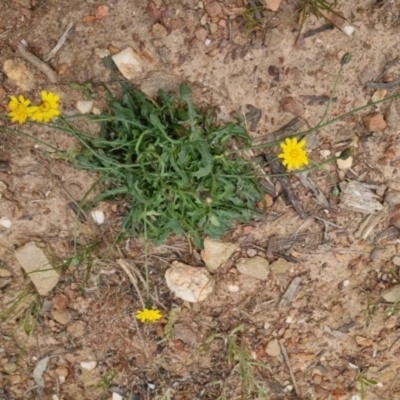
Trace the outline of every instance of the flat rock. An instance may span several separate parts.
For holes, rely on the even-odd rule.
[[[35,286],[39,294],[43,296],[47,295],[57,284],[59,279],[59,273],[53,267],[42,249],[36,246],[35,242],[29,242],[16,250],[15,253],[16,258]]]
[[[363,121],[366,127],[369,132],[379,132],[385,129],[386,127],[386,123],[382,114],[378,112],[376,112],[367,115],[363,117]]]
[[[87,330],[87,323],[83,321],[77,321],[71,324],[67,327],[67,331],[72,337],[76,338],[81,337],[86,334]]]
[[[24,62],[16,60],[5,60],[3,66],[3,70],[12,83],[16,85],[22,91],[28,91],[34,89],[36,84],[33,74],[29,70]]]
[[[139,89],[149,97],[154,97],[158,95],[158,91],[161,89],[168,93],[175,93],[179,92],[179,88],[182,81],[182,78],[176,75],[166,73],[161,71],[157,71],[151,73],[147,75],[146,79],[142,82]]]
[[[167,37],[168,33],[167,29],[161,24],[159,23],[157,23],[153,25],[151,30],[153,37],[155,37],[157,39],[162,39],[166,37]]]
[[[392,259],[392,263],[397,266],[400,266],[400,256],[394,256]]]
[[[269,273],[269,262],[265,259],[258,256],[253,258],[242,258],[237,261],[236,266],[238,271],[243,274],[248,275],[261,280],[267,280]]]
[[[269,266],[272,273],[275,274],[281,274],[286,272],[290,267],[290,263],[286,260],[282,258],[280,258],[274,262]]]
[[[202,301],[212,293],[214,286],[214,280],[206,268],[190,266],[175,260],[165,274],[166,282],[168,287],[177,297],[189,302],[193,302],[194,303]]]
[[[272,357],[278,357],[281,353],[280,347],[279,343],[277,339],[271,339],[273,340],[269,341],[265,350],[268,355]]]
[[[129,47],[112,56],[112,58],[121,74],[128,80],[133,80],[139,77],[142,71],[142,64],[141,60],[139,56],[132,48]]]
[[[52,318],[57,322],[63,325],[65,325],[72,321],[73,316],[71,312],[67,310],[59,311],[53,310],[51,313]]]
[[[281,0],[265,0],[266,7],[267,9],[275,12],[276,11],[279,9],[281,2]]]
[[[400,299],[400,285],[395,285],[391,287],[383,291],[382,291],[381,295],[384,300],[391,303],[398,302]]]
[[[205,6],[205,9],[208,15],[212,18],[218,16],[222,11],[222,9],[219,3],[217,2],[211,2]]]
[[[234,243],[229,243],[211,239],[209,238],[205,238],[204,243],[204,249],[201,253],[201,257],[205,264],[208,270],[213,273],[224,263],[229,260],[229,259],[235,252],[239,250],[239,245]]]

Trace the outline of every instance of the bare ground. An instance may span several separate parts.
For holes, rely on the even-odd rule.
[[[368,385],[365,399],[400,399],[400,324],[396,305],[384,301],[380,293],[398,282],[399,266],[391,260],[399,253],[396,205],[400,203],[398,169],[400,155],[395,103],[382,105],[378,110],[386,119],[387,127],[379,133],[369,133],[361,117],[372,110],[348,117],[318,132],[310,143],[310,158],[322,161],[324,152],[337,153],[357,138],[351,169],[339,170],[336,162],[326,167],[331,176],[321,171],[311,172],[311,177],[328,199],[331,210],[322,210],[312,193],[292,178],[296,195],[310,217],[304,222],[293,209],[278,198],[267,212],[266,218],[228,232],[224,239],[241,243],[241,256],[285,257],[291,261],[289,269],[282,273],[272,273],[266,282],[239,273],[231,261],[216,273],[216,291],[202,303],[192,305],[173,297],[164,283],[164,273],[173,259],[198,266],[200,258],[178,239],[150,252],[152,290],[165,317],[158,324],[138,326],[133,313],[141,306],[130,282],[115,260],[123,257],[140,271],[143,265],[143,244],[133,239],[119,245],[108,260],[98,248],[110,246],[117,233],[120,219],[118,205],[103,205],[107,222],[100,227],[87,220],[79,225],[78,237],[83,249],[93,245],[93,268],[87,275],[87,259],[78,267],[64,268],[58,285],[49,296],[39,297],[13,255],[15,249],[33,240],[61,262],[72,255],[72,241],[76,217],[69,203],[80,200],[97,177],[85,172],[73,170],[65,161],[48,155],[44,147],[13,133],[0,131],[0,178],[1,184],[0,216],[12,220],[12,227],[0,230],[1,287],[0,399],[109,399],[113,390],[127,399],[218,399],[225,387],[226,399],[241,399],[239,372],[229,364],[222,339],[205,348],[206,339],[215,333],[227,334],[240,325],[245,327],[236,340],[257,362],[269,364],[269,370],[254,367],[254,374],[269,387],[271,399],[350,399],[360,393],[360,380],[371,379],[379,383]],[[191,83],[195,102],[246,113],[248,103],[262,110],[262,117],[252,134],[255,139],[277,130],[295,116],[314,126],[322,115],[327,102],[312,96],[329,96],[343,54],[349,52],[354,57],[344,70],[331,115],[336,116],[367,103],[374,91],[365,87],[368,81],[395,82],[399,79],[400,66],[395,64],[381,76],[385,66],[399,55],[400,1],[340,1],[338,7],[356,30],[351,38],[334,28],[316,34],[315,30],[326,23],[310,15],[295,48],[298,31],[295,3],[282,1],[278,12],[265,11],[263,26],[249,35],[242,17],[242,0],[220,0],[221,8],[216,16],[200,2],[191,0],[146,2],[121,0],[100,3],[96,1],[36,1],[31,9],[20,6],[21,1],[4,0],[0,5],[0,66],[8,60],[22,61],[15,48],[24,39],[32,52],[42,58],[50,51],[71,20],[75,25],[65,45],[49,63],[58,74],[58,84],[49,84],[45,76],[28,64],[29,77],[24,88],[0,73],[0,111],[7,112],[7,96],[20,93],[33,98],[43,88],[60,94],[63,114],[74,114],[76,101],[84,99],[83,94],[68,87],[71,82],[95,84],[92,93],[97,107],[104,108],[104,93],[97,83],[110,80],[98,54],[107,49],[112,53],[129,46],[142,55],[144,72],[135,83],[155,82],[154,71],[167,81],[167,72]],[[333,183],[355,178],[373,185],[379,201],[388,205],[377,224],[365,240],[356,236],[365,215],[340,207],[340,199],[332,195]],[[75,144],[69,136],[32,126],[24,131],[57,147],[67,149]],[[286,290],[295,277],[301,277],[301,287],[286,309],[278,306]],[[38,388],[32,374],[39,361],[49,357],[44,373],[44,390]],[[101,5],[107,5],[109,14],[93,20]],[[178,318],[169,330],[167,323],[173,309]],[[95,369],[88,371],[81,362],[96,361]],[[283,347],[288,352],[288,361],[282,356]],[[396,200],[386,201],[390,192]],[[273,236],[278,242],[271,248]]]

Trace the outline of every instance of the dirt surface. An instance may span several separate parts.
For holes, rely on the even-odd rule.
[[[268,364],[270,368],[253,367],[253,372],[269,389],[271,399],[361,399],[363,381],[366,388],[365,399],[400,399],[400,323],[397,303],[384,300],[380,295],[399,282],[398,205],[400,201],[398,103],[393,101],[348,117],[319,131],[307,142],[311,160],[321,161],[353,144],[351,168],[340,169],[335,162],[324,167],[330,172],[314,171],[308,175],[328,198],[329,208],[321,206],[313,193],[302,185],[296,177],[290,178],[296,195],[309,218],[304,221],[280,196],[274,200],[264,218],[228,232],[223,240],[239,243],[241,249],[215,273],[215,290],[204,302],[191,304],[174,297],[165,284],[164,274],[173,259],[200,266],[200,254],[178,239],[151,250],[150,267],[152,294],[164,316],[160,323],[141,325],[133,315],[142,306],[128,277],[115,260],[122,257],[138,273],[143,272],[143,243],[132,239],[118,245],[107,260],[104,253],[119,232],[120,212],[117,203],[98,206],[106,214],[106,224],[96,225],[89,217],[78,223],[78,244],[83,258],[65,267],[64,261],[72,256],[76,217],[72,204],[80,201],[96,179],[96,175],[72,169],[67,161],[48,154],[45,147],[13,132],[0,131],[0,218],[11,220],[11,227],[0,227],[0,294],[1,298],[0,399],[109,399],[118,392],[124,399],[241,399],[241,392],[240,372],[229,363],[223,340],[217,339],[206,346],[207,339],[216,334],[226,334],[243,324],[235,339],[257,362]],[[331,115],[337,116],[368,103],[375,91],[366,87],[368,82],[394,83],[387,96],[395,92],[400,75],[400,64],[390,63],[399,56],[400,1],[339,1],[338,7],[355,30],[351,37],[335,29],[314,31],[327,23],[309,15],[299,38],[295,2],[283,1],[276,12],[263,10],[263,22],[250,33],[255,17],[242,19],[246,4],[241,0],[202,1],[83,1],[3,0],[0,4],[0,65],[4,68],[8,59],[27,68],[28,76],[12,78],[0,70],[0,112],[7,113],[8,96],[20,94],[37,99],[40,90],[45,89],[60,94],[63,115],[76,114],[76,101],[86,99],[81,91],[70,88],[69,83],[92,83],[95,106],[102,110],[105,106],[104,91],[99,83],[111,80],[100,56],[131,47],[141,56],[143,70],[134,82],[152,90],[184,79],[192,86],[194,103],[219,107],[220,113],[248,113],[247,104],[262,110],[261,119],[250,133],[255,138],[272,133],[296,117],[304,121],[304,128],[315,126],[322,115],[344,53],[352,53],[352,61],[344,68]],[[33,240],[58,265],[64,265],[57,287],[47,296],[39,296],[15,257],[14,250]],[[343,206],[343,199],[332,195],[333,186],[350,180],[365,181],[383,206],[375,225],[363,236],[358,229],[367,216]],[[53,48],[71,21],[74,26],[64,45],[48,63],[57,73],[58,82],[50,85],[46,76],[22,59],[16,48],[23,39],[31,52],[43,59]],[[235,267],[236,259],[258,257],[289,260],[287,268],[273,270],[265,281],[241,274]],[[60,149],[68,149],[76,145],[70,136],[34,125],[21,130]],[[283,306],[281,299],[294,278],[301,278],[301,284],[292,301]],[[374,111],[379,117],[362,118]],[[39,373],[42,360],[48,361]],[[92,129],[83,122],[82,129]]]

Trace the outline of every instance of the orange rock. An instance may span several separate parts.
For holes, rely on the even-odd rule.
[[[369,132],[378,132],[384,130],[386,127],[386,123],[384,119],[382,114],[378,112],[376,112],[367,115],[363,117],[363,121],[366,127]]]
[[[64,63],[59,65],[57,71],[58,75],[64,75],[68,68],[68,64]]]
[[[96,13],[96,18],[99,19],[106,17],[108,15],[109,7],[105,5],[101,5],[97,8]]]
[[[82,22],[88,24],[94,22],[96,19],[96,17],[92,15],[87,15],[82,18]]]

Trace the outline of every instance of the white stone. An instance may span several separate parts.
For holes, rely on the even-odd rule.
[[[344,170],[342,169],[347,169],[351,168],[353,161],[353,157],[351,156],[349,156],[346,160],[338,159],[336,161],[339,169]],[[340,156],[341,152],[337,152],[335,155],[336,157]]]
[[[139,55],[131,48],[129,47],[112,56],[114,62],[121,73],[126,79],[131,80],[138,78],[142,70],[141,61]]]
[[[1,219],[0,217],[0,226],[4,227],[4,228],[8,229],[10,228],[12,224],[11,220],[7,219],[9,218],[2,217]]]
[[[59,272],[55,270],[42,249],[36,246],[35,242],[29,242],[15,251],[15,255],[24,270],[35,286],[40,295],[45,296],[57,285],[59,278]]]
[[[236,265],[239,272],[243,274],[248,275],[261,280],[267,280],[269,273],[269,264],[267,260],[258,256],[253,258],[242,258],[237,261]]]
[[[342,27],[342,31],[348,35],[349,37],[353,37],[352,36],[355,30],[355,27],[354,27],[350,25],[345,25]]]
[[[80,363],[80,366],[84,369],[88,371],[90,371],[94,370],[97,365],[97,362],[95,361],[84,361]]]
[[[186,301],[195,303],[203,300],[212,293],[214,286],[214,280],[206,268],[190,266],[175,260],[165,274],[166,282],[169,289],[178,297]]]
[[[92,109],[94,102],[93,100],[81,100],[83,101],[79,101],[76,103],[76,107],[79,113],[84,114],[89,114]]]
[[[204,249],[201,253],[201,257],[205,264],[207,269],[212,273],[213,273],[224,263],[229,260],[229,259],[235,252],[239,250],[239,245],[235,243],[223,242],[218,240],[214,240],[207,237],[204,241]]]
[[[99,210],[92,210],[90,214],[93,220],[99,225],[103,224],[105,220],[105,216],[103,211]]]
[[[228,285],[227,287],[229,292],[234,293],[239,291],[240,290],[239,286],[235,285]]]
[[[123,397],[119,394],[114,392],[112,395],[112,400],[123,400]]]

